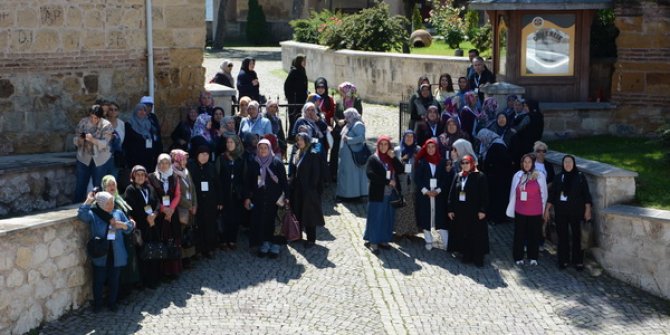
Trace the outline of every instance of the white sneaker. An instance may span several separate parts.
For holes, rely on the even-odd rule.
[[[433,247],[433,246],[432,242],[427,242],[425,245],[426,250],[430,251]]]
[[[524,265],[524,261],[523,260],[519,260],[515,262],[516,264],[517,265],[522,266]]]
[[[537,260],[532,259],[531,261],[530,259],[530,265],[533,266],[537,266],[538,264]]]

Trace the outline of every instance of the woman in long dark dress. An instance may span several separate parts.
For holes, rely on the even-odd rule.
[[[156,192],[160,207],[158,215],[154,222],[159,226],[161,235],[160,240],[167,243],[173,242],[175,246],[181,247],[181,229],[178,217],[175,213],[180,200],[181,194],[180,184],[177,177],[173,172],[171,158],[167,153],[159,155],[156,171],[149,175],[149,181]],[[182,264],[181,259],[167,259],[161,261],[161,269],[164,275],[175,277],[182,271]]]
[[[123,144],[123,150],[126,154],[126,158],[128,166],[142,165],[151,171],[155,169],[157,156],[161,153],[162,147],[159,141],[160,135],[160,130],[150,119],[148,115],[149,111],[145,104],[140,103],[136,105],[130,118],[126,123],[125,127],[126,133]]]
[[[306,62],[305,55],[299,54],[292,62],[290,70],[284,84],[284,90],[285,96],[289,104],[303,104],[306,102],[307,98],[308,81],[305,68]],[[300,106],[289,107],[289,129],[293,130],[295,122],[300,115]]]
[[[290,162],[291,166],[289,169],[290,191],[290,204],[296,217],[300,223],[307,236],[305,243],[305,247],[309,247],[313,246],[316,240],[316,226],[321,226],[325,225],[324,217],[321,207],[321,196],[323,192],[323,184],[326,177],[321,156],[312,148],[312,140],[308,133],[299,133],[296,137],[296,146],[298,151],[293,157]]]
[[[208,258],[212,258],[214,249],[218,246],[218,227],[217,220],[218,212],[222,207],[221,192],[220,182],[216,172],[215,166],[210,161],[210,155],[208,146],[203,145],[195,149],[195,159],[190,161],[187,166],[194,184],[198,201],[198,206],[196,214],[196,228],[195,240],[196,250],[204,256]]]
[[[391,137],[382,134],[377,141],[377,149],[375,153],[369,157],[366,167],[366,173],[369,180],[368,205],[366,224],[365,230],[363,238],[366,242],[366,246],[374,253],[378,252],[380,248],[390,248],[389,243],[393,237],[393,226],[395,219],[395,212],[390,203],[391,198],[391,194],[398,183],[398,174],[404,173],[403,166],[394,153],[391,146]]]
[[[213,137],[211,132],[212,126],[212,117],[208,114],[200,114],[196,120],[193,130],[190,142],[190,148],[189,153],[190,157],[196,157],[195,149],[203,145],[208,147],[210,151],[209,152],[212,161],[215,159],[214,154],[216,153],[218,144],[218,137]]]
[[[485,175],[477,170],[474,156],[466,155],[459,160],[461,169],[451,187],[448,204],[448,215],[453,225],[462,227],[458,230],[463,235],[454,237],[462,243],[463,262],[467,263],[472,262],[479,267],[483,267],[484,256],[488,249],[488,226],[485,220],[489,202],[487,181]]]
[[[416,184],[414,180],[414,167],[416,163],[416,157],[421,148],[416,143],[416,138],[415,133],[411,130],[406,130],[403,134],[401,142],[394,150],[396,155],[404,166],[404,174],[401,174],[398,179],[401,191],[405,201],[405,206],[400,208],[396,208],[394,228],[394,232],[397,237],[411,237],[416,235],[419,231],[416,220],[415,209],[415,198],[414,193],[416,188]]]
[[[451,167],[447,165],[446,160],[443,160],[438,150],[437,140],[433,139],[428,139],[416,157],[417,161],[415,171],[415,207],[416,219],[418,226],[424,231],[425,247],[427,250],[431,250],[433,246],[432,229],[436,229],[446,250],[448,244],[449,230],[444,204],[447,202],[449,188],[453,177]]]
[[[182,265],[187,269],[191,267],[191,258],[194,257],[196,252],[194,243],[195,215],[198,206],[195,186],[187,165],[189,154],[181,149],[173,149],[170,153],[173,163],[173,173],[179,177],[178,179],[180,184],[181,195],[178,207],[177,206],[176,217],[179,219],[182,235],[181,245],[182,249]]]
[[[262,138],[257,145],[257,152],[254,160],[249,161],[245,179],[245,195],[244,206],[247,210],[251,210],[251,224],[249,238],[251,248],[259,247],[257,256],[262,257],[278,258],[280,247],[274,240],[275,220],[278,208],[277,202],[283,193],[288,194],[286,171],[282,162],[273,155],[270,141]]]
[[[125,200],[132,208],[129,212],[129,217],[136,222],[138,228],[141,232],[144,245],[137,250],[140,255],[143,248],[148,242],[157,242],[161,240],[161,233],[160,226],[156,225],[155,220],[157,216],[159,208],[159,202],[154,190],[147,181],[147,171],[142,165],[135,165],[131,171],[131,183],[126,189],[124,195]],[[139,263],[140,275],[144,286],[150,288],[156,288],[161,278],[160,260],[144,260],[140,258]]]
[[[219,160],[219,175],[221,183],[221,192],[223,208],[221,242],[225,248],[236,249],[238,232],[244,211],[243,204],[244,177],[243,173],[244,169],[244,162],[242,156],[243,147],[237,135],[224,136],[225,146],[225,150]]]
[[[333,126],[332,135],[333,133],[333,143],[329,157],[329,167],[333,182],[337,182],[339,163],[339,155],[342,137],[341,132],[344,127],[345,127],[346,121],[344,112],[350,108],[355,108],[362,117],[363,111],[361,100],[357,96],[357,90],[355,85],[349,82],[344,82],[337,87],[339,94],[335,107],[334,115],[332,120]]]
[[[588,184],[585,177],[577,168],[574,156],[566,155],[562,161],[562,171],[554,179],[544,214],[545,220],[549,220],[551,206],[555,208],[555,219],[558,235],[558,265],[560,269],[565,269],[570,263],[579,271],[584,270],[583,259],[583,251],[581,247],[581,234],[580,221],[592,219],[592,200]]]
[[[426,76],[421,76],[418,81],[417,90],[409,99],[410,123],[409,125],[410,129],[414,129],[417,122],[418,122],[424,119],[429,106],[434,105],[438,107],[438,111],[441,109],[439,104],[432,95],[430,82]]]
[[[425,117],[422,122],[417,122],[415,132],[417,137],[417,141],[418,145],[422,146],[427,140],[433,138],[437,139],[437,137],[445,131],[444,126],[440,120],[438,106],[434,105],[429,105],[427,109]]]
[[[480,145],[480,168],[487,176],[489,188],[489,194],[492,199],[497,199],[490,203],[488,217],[489,222],[498,223],[509,222],[505,212],[507,206],[514,165],[506,145],[501,137],[494,132],[488,129],[481,129],[477,135]]]
[[[252,100],[260,101],[259,83],[257,74],[254,70],[255,66],[255,59],[251,57],[246,57],[243,61],[239,72],[237,78],[237,83],[236,83],[240,98],[245,96],[250,98]]]

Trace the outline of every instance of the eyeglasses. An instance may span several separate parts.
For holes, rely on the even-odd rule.
[[[466,161],[462,161],[461,160],[460,165],[470,165],[470,162]]]
[[[536,152],[534,153],[545,153],[548,151],[545,149],[539,149],[534,151]]]
[[[229,64],[228,67],[232,68],[234,66],[231,64]]]

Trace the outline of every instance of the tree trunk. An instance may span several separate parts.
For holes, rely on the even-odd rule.
[[[406,28],[407,32],[409,37],[412,32],[412,22],[414,9],[416,2],[415,0],[403,0],[403,5],[404,15],[407,19],[409,23]],[[402,48],[402,53],[410,53],[409,41],[404,41]]]
[[[217,16],[217,23],[216,27],[213,27],[214,33],[212,47],[213,49],[218,50],[222,49],[224,45],[223,41],[225,36],[226,18],[226,8],[229,0],[219,0],[219,6]]]

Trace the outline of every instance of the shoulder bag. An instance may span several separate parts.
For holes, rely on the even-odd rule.
[[[107,223],[106,229],[103,238],[96,236],[92,237],[87,243],[87,251],[88,255],[92,258],[99,258],[107,255],[109,248],[109,240],[105,239],[109,231],[109,223]]]
[[[368,159],[372,154],[367,144],[364,141],[362,149],[358,151],[354,151],[348,143],[347,144],[348,147],[352,154],[352,158],[355,164],[360,167],[366,165]]]
[[[406,205],[405,200],[403,196],[397,189],[398,188],[392,187],[392,192],[390,198],[390,205],[394,208],[400,208],[405,206]]]

